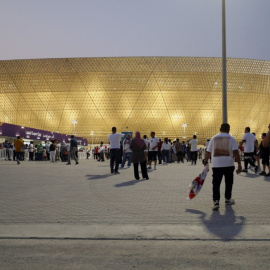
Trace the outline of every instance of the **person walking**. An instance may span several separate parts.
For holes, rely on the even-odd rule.
[[[116,127],[112,127],[112,135],[111,133],[108,137],[108,140],[110,144],[110,162],[111,174],[120,174],[118,170],[120,158],[120,141],[124,134],[118,133],[115,132],[117,131]]]
[[[132,156],[132,150],[130,149],[130,145],[132,141],[131,139],[131,135],[129,134],[127,134],[127,138],[123,141],[123,159],[121,165],[121,169],[123,169],[125,165],[127,159],[128,159],[128,163],[127,168],[130,168]]]
[[[161,148],[163,160],[163,165],[168,165],[170,152],[171,146],[171,145],[168,140],[168,138],[165,138]]]
[[[144,134],[143,139],[146,145],[146,150],[145,148],[144,152],[146,163],[148,162],[148,156],[149,142],[150,144],[149,139],[148,141],[146,134],[145,136]]]
[[[130,147],[133,153],[132,157],[132,161],[134,166],[134,175],[136,180],[140,180],[138,169],[138,164],[140,163],[141,170],[143,179],[149,180],[147,179],[149,179],[147,171],[146,162],[144,151],[146,149],[146,145],[144,139],[141,138],[140,132],[136,132],[135,137],[131,142]]]
[[[248,164],[255,168],[255,172],[256,174],[258,170],[258,166],[256,166],[252,160],[252,157],[254,153],[254,144],[257,148],[259,146],[256,144],[256,140],[255,136],[251,133],[250,132],[250,127],[246,127],[245,129],[245,133],[239,145],[240,149],[241,148],[243,144],[244,148],[244,165],[245,169],[242,171],[248,173]]]
[[[18,137],[17,135],[17,140],[14,141],[15,152],[18,166],[20,163],[20,161],[22,153],[23,150],[22,150],[24,143],[24,142],[19,135]]]
[[[192,163],[190,164],[194,165],[192,164],[196,165],[197,159],[197,147],[198,143],[197,136],[195,135],[193,135],[193,139],[189,141],[190,147],[191,145],[190,153],[191,151],[191,159]]]
[[[268,126],[268,131],[265,137],[263,138],[262,143],[263,147],[268,147],[270,143],[270,122]]]
[[[70,165],[71,163],[71,159],[74,159],[76,163],[75,165],[79,164],[78,159],[76,155],[76,153],[78,149],[78,145],[77,141],[74,137],[74,135],[71,135],[70,146],[69,154],[68,157],[68,161],[67,165]]]
[[[152,169],[151,164],[152,166],[152,161],[154,161],[154,170],[156,170],[157,156],[158,151],[158,147],[159,139],[155,137],[155,132],[151,132],[149,141],[150,141],[149,145],[148,160],[148,169]]]
[[[177,158],[177,163],[180,163],[180,161],[183,161],[183,155],[182,157],[183,153],[182,155],[183,151],[183,147],[179,140],[179,137],[178,139],[177,137],[175,146],[176,150]]]
[[[260,148],[261,158],[262,156],[263,171],[259,174],[265,176],[270,176],[270,172],[269,159],[270,151],[269,146],[265,147],[263,145],[263,141],[266,136],[266,133],[263,133],[262,136],[262,141],[259,148]],[[268,169],[268,174],[266,174],[266,166]]]
[[[223,123],[220,128],[220,133],[216,135],[211,139],[209,144],[207,150],[206,156],[204,162],[204,166],[208,166],[208,161],[212,156],[212,160],[213,182],[212,180],[213,188],[213,210],[218,210],[220,207],[219,203],[220,199],[220,187],[223,176],[225,177],[225,205],[231,205],[235,204],[235,200],[231,198],[232,192],[233,183],[235,166],[234,165],[234,157],[238,165],[238,172],[241,172],[242,168],[239,154],[238,149],[238,145],[235,138],[229,134],[230,129],[230,125],[227,123]]]

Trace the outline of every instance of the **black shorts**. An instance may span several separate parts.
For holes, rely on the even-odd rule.
[[[157,155],[158,151],[149,151],[148,154],[148,160],[155,161],[157,160]]]
[[[262,154],[262,164],[268,166],[269,166],[269,155],[268,154],[264,155],[266,154]]]

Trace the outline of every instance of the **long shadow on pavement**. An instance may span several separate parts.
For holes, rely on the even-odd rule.
[[[109,174],[99,175],[92,175],[89,174],[85,176],[89,179],[87,180],[94,180],[107,178],[113,175]]]
[[[132,180],[130,181],[117,184],[113,185],[116,187],[119,187],[130,186],[134,185],[140,182],[147,181],[145,180]]]
[[[245,223],[245,218],[242,216],[235,216],[234,210],[233,209],[231,205],[226,205],[225,211],[224,215],[221,215],[219,211],[213,211],[209,219],[206,219],[206,213],[197,210],[191,209],[186,209],[186,212],[199,215],[199,217],[202,223],[209,232],[219,237],[221,240],[225,241],[229,241],[235,238],[242,230]]]

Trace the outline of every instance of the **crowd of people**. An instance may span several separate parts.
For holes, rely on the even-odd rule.
[[[78,162],[78,144],[76,140],[72,134],[70,141],[66,143],[65,142],[61,143],[57,140],[54,139],[50,141],[46,141],[44,146],[41,141],[39,144],[34,144],[34,142],[30,140],[29,144],[24,143],[24,142],[20,136],[13,142],[6,140],[0,147],[5,150],[5,159],[11,161],[11,160],[16,161],[19,166],[20,162],[25,160],[25,154],[27,150],[29,154],[28,159],[30,161],[50,161],[51,163],[55,163],[58,161],[67,162],[67,166],[71,164],[71,159],[74,159],[77,166]]]

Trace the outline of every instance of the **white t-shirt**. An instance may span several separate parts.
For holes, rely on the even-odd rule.
[[[233,150],[238,150],[238,145],[236,140],[234,137],[227,133],[221,133],[216,135],[211,139],[207,149],[208,152],[211,152],[212,166],[212,168],[221,167],[227,167],[234,166]]]
[[[254,143],[256,140],[255,136],[251,133],[245,133],[242,140],[245,140],[244,147],[244,152],[246,153],[250,153],[254,152]]]
[[[124,134],[118,133],[113,133],[108,136],[108,140],[110,143],[110,149],[120,149],[120,141],[123,136],[124,138]]]
[[[33,144],[29,144],[28,150],[29,152],[33,152],[34,148]]]
[[[149,142],[150,140],[150,144],[149,151],[158,151],[158,147],[156,147],[154,150],[153,147],[157,146],[158,146],[159,140],[158,138],[154,137],[155,138],[150,137]]]
[[[193,151],[191,152],[196,151],[197,151],[198,140],[196,139],[192,139],[192,141],[191,139],[189,143],[191,146],[191,150],[189,151]]]
[[[144,141],[146,145],[146,150],[145,148],[144,152],[148,152],[148,148],[149,140],[148,139],[144,139]]]
[[[161,149],[161,151],[164,150],[170,150],[171,149],[171,145],[172,144],[168,143],[163,142]]]
[[[127,153],[129,153],[133,151],[130,149],[131,139],[127,140],[129,139],[125,139],[123,142],[123,150]]]

